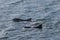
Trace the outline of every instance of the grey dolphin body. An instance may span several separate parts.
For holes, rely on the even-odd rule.
[[[33,28],[37,28],[42,29],[42,24],[39,25]]]
[[[24,28],[35,28],[42,29],[42,23],[40,22],[31,22],[30,24],[25,26]]]
[[[14,22],[26,21],[31,21],[31,18],[27,19],[23,19],[16,18],[12,19]]]

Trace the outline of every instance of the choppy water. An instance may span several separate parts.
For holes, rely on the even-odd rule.
[[[0,0],[0,40],[60,40],[60,0]],[[34,23],[32,22],[13,22],[12,19],[15,18],[22,18],[23,19],[32,18],[32,21],[38,22],[36,21],[43,22],[43,29],[42,30],[38,29],[31,28],[29,29],[24,29],[22,28],[26,25],[31,25],[28,23]]]

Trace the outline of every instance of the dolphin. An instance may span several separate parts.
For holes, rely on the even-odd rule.
[[[32,18],[27,19],[23,19],[16,18],[12,19],[14,22],[26,21],[31,21]]]

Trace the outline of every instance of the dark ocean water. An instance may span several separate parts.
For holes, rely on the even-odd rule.
[[[60,0],[0,0],[0,40],[60,40]],[[31,25],[35,23],[42,23],[43,24],[43,28],[42,29],[38,29],[34,28],[24,29],[24,26],[28,25],[29,26],[37,26],[35,25]],[[26,19],[31,18],[33,19],[31,20],[35,22],[26,22],[27,21],[23,22],[22,21],[20,22],[13,22],[12,19],[14,18],[19,18]]]

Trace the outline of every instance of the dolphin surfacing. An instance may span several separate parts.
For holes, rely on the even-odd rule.
[[[14,22],[26,21],[31,21],[31,18],[27,19],[23,19],[16,18],[12,19]]]
[[[30,27],[25,26],[24,28],[35,28],[42,29],[42,24],[39,25],[35,27],[31,27],[29,26]]]

